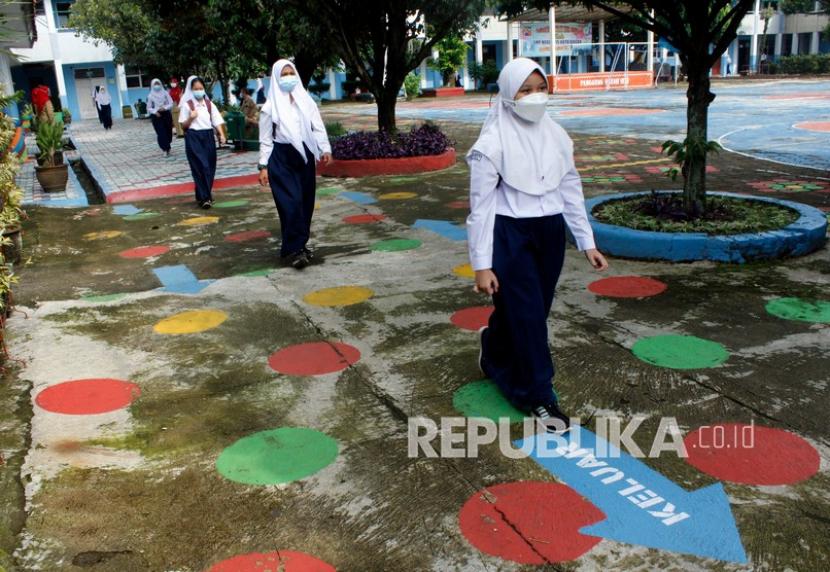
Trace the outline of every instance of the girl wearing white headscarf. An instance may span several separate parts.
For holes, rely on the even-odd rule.
[[[178,119],[185,131],[185,148],[195,185],[196,200],[201,208],[208,209],[213,206],[212,190],[216,169],[217,156],[214,132],[218,132],[220,144],[225,144],[224,120],[216,107],[206,95],[204,81],[196,76],[189,76],[185,91],[179,102],[180,111]]]
[[[152,123],[157,136],[157,143],[166,156],[170,157],[173,125],[172,110],[174,103],[171,97],[159,79],[153,79],[151,82],[151,88],[147,97],[147,111],[151,118]]]
[[[308,265],[312,255],[307,245],[309,239],[316,192],[316,160],[326,164],[331,161],[331,150],[324,124],[316,105],[303,87],[294,64],[282,58],[273,65],[267,100],[261,109],[259,125],[260,140],[259,179],[262,186],[270,186],[280,218],[282,239],[281,254],[295,269],[301,269]]]
[[[471,173],[470,212],[467,221],[469,255],[476,277],[476,291],[492,295],[495,308],[486,327],[481,330],[480,367],[513,405],[532,414],[550,430],[567,431],[568,418],[560,409],[551,383],[554,373],[548,342],[547,318],[553,301],[555,287],[564,261],[567,225],[577,244],[594,268],[602,271],[608,266],[605,258],[596,250],[585,207],[580,178],[574,164],[573,143],[564,130],[547,115],[548,86],[544,71],[535,61],[518,57],[503,68],[498,79],[499,91],[479,136],[467,156]]]
[[[96,108],[98,119],[99,117],[99,123],[103,124],[103,118],[100,105],[98,102],[97,97],[101,87],[96,85],[93,92],[92,96],[93,102]]]
[[[111,129],[113,124],[112,120],[111,97],[107,90],[106,85],[99,86],[98,92],[95,97],[96,102],[100,109],[101,117],[101,121],[106,131],[107,130]]]

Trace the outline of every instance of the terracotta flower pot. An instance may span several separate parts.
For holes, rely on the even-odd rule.
[[[68,165],[62,164],[52,167],[40,166],[36,166],[35,169],[37,179],[44,191],[49,192],[64,192],[66,188],[68,180]]]

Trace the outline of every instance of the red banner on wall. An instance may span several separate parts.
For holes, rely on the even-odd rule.
[[[559,74],[555,76],[548,76],[549,85],[553,87],[552,92],[601,90],[616,89],[640,89],[653,87],[653,74],[648,71],[634,71],[632,72],[611,72],[576,74]]]

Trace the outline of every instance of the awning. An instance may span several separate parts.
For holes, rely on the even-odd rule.
[[[556,7],[556,20],[563,22],[582,22],[604,20],[612,20],[618,17],[598,8],[591,9],[581,6],[560,5]],[[535,10],[529,10],[520,15],[510,18],[511,21],[548,21],[548,11]],[[629,12],[633,9],[629,6],[618,5],[618,9],[623,12]],[[503,17],[503,21],[509,18]]]

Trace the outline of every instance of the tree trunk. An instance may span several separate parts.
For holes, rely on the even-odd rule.
[[[705,213],[706,203],[706,146],[708,139],[708,108],[715,96],[710,91],[709,68],[691,60],[687,62],[688,74],[688,91],[686,155],[682,168],[684,179],[684,208],[690,216],[697,217]]]
[[[320,61],[307,52],[299,51],[295,55],[294,62],[303,85],[307,87],[311,80],[314,73],[320,64]]]
[[[393,133],[397,130],[396,123],[396,114],[397,92],[390,97],[385,85],[383,90],[375,94],[378,116],[378,127],[380,131],[385,131],[389,133]]]

